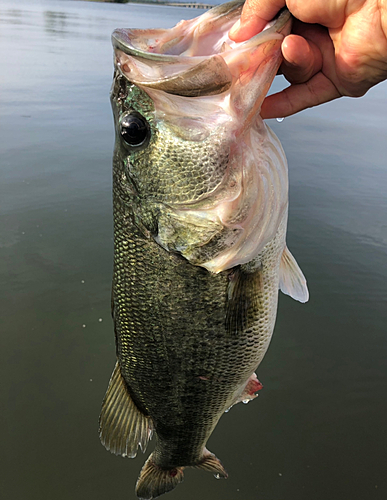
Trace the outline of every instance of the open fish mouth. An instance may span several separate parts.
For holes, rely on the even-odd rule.
[[[127,78],[136,85],[161,90],[171,94],[194,97],[218,94],[228,90],[237,79],[251,79],[251,73],[260,72],[262,81],[267,80],[269,86],[278,68],[281,58],[279,47],[284,37],[290,32],[291,16],[287,9],[283,9],[275,19],[267,24],[262,32],[245,42],[236,43],[228,37],[229,30],[240,17],[243,3],[238,1],[218,6],[195,19],[179,22],[173,29],[116,29],[112,36],[112,42],[116,52],[116,64]],[[260,94],[267,94],[265,85],[260,90]]]
[[[117,70],[125,79],[148,95],[154,109],[154,136],[168,132],[174,135],[174,155],[188,147],[197,152],[200,145],[211,148],[210,143],[222,137],[225,142],[221,152],[227,155],[226,170],[221,174],[220,152],[212,160],[215,166],[212,176],[219,179],[200,195],[182,203],[174,199],[163,200],[163,213],[168,215],[159,219],[155,241],[166,250],[179,253],[192,263],[217,273],[253,259],[274,236],[287,208],[287,172],[286,161],[281,146],[271,147],[272,143],[278,141],[271,132],[266,130],[259,115],[261,105],[282,61],[281,44],[291,27],[291,14],[285,9],[257,35],[244,42],[236,43],[229,38],[228,32],[241,15],[243,2],[238,1],[221,5],[192,20],[182,21],[170,29],[117,29],[112,36]],[[199,153],[195,165],[198,170],[203,159]],[[160,153],[157,148],[151,154],[157,157]]]

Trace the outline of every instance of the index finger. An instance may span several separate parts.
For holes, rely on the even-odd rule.
[[[273,19],[280,9],[286,5],[286,0],[246,0],[245,4],[242,11],[241,18],[230,30],[229,37],[236,42],[239,42],[247,40],[261,31],[267,23]]]

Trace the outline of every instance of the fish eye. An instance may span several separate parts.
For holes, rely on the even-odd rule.
[[[143,116],[135,112],[130,112],[132,113],[127,113],[121,118],[120,123],[120,133],[126,144],[133,147],[143,146],[147,140],[150,136],[150,129],[148,123]]]

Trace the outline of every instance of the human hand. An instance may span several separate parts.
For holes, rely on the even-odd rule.
[[[358,97],[363,95],[373,86],[387,78],[387,0],[246,0],[240,20],[230,31],[229,37],[236,42],[247,40],[262,30],[267,22],[273,18],[282,7],[286,6],[296,19],[293,24],[292,33],[282,41],[283,62],[280,69],[291,85],[281,92],[267,97],[263,103],[261,113],[263,118],[285,117],[310,107],[324,103],[342,96]]]

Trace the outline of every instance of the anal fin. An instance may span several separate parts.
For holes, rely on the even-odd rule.
[[[196,468],[208,471],[213,473],[217,479],[222,478],[228,478],[228,475],[223,465],[217,457],[206,448],[204,448],[203,457],[202,461],[194,466]]]
[[[137,407],[130,396],[128,392],[126,384],[122,376],[118,363],[116,363],[105,397],[103,401],[99,421],[99,435],[102,443],[106,449],[117,455],[127,456],[132,458],[136,456],[138,447],[144,452],[152,434],[152,424],[151,419],[143,414]]]
[[[294,299],[303,303],[307,302],[310,299],[305,277],[302,272],[295,259],[287,247],[286,246],[281,257],[280,268],[280,278],[279,287],[282,292],[290,296]]]

